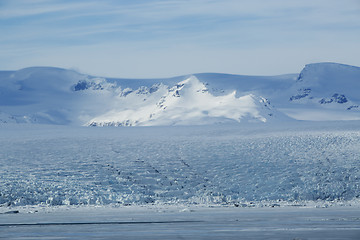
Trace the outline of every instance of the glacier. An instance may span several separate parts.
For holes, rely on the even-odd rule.
[[[267,125],[259,125],[257,123],[196,126],[112,128],[91,128],[45,125],[11,124],[0,126],[1,135],[0,140],[0,210],[22,206],[77,206],[92,205],[96,206],[113,205],[125,206],[134,205],[201,205],[236,206],[249,207],[253,206],[324,205],[358,205],[360,198],[360,170],[358,163],[360,156],[360,125],[358,120],[349,122],[271,123]]]
[[[306,65],[301,73],[276,76],[247,76],[213,73],[203,73],[164,79],[121,79],[96,77],[60,68],[36,67],[13,71],[0,71],[0,145],[1,175],[0,204],[3,208],[44,204],[48,206],[81,205],[203,204],[230,205],[240,206],[284,204],[315,202],[350,202],[359,200],[359,170],[356,163],[359,158],[359,86],[360,68],[336,63],[317,63]],[[132,128],[91,128],[83,126],[132,126]]]
[[[334,63],[307,64],[300,74],[289,74],[278,76],[247,76],[213,73],[202,73],[163,79],[120,79],[91,76],[71,70],[46,67],[35,67],[14,71],[0,71],[0,238],[9,239],[237,239],[357,239],[360,233],[360,170],[359,166],[360,150],[359,67]]]

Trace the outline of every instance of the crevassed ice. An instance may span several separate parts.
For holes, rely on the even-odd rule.
[[[360,156],[360,133],[356,131],[327,131],[312,133],[291,132],[255,134],[251,133],[239,134],[231,129],[226,131],[209,128],[187,128],[169,131],[159,128],[144,130],[137,128],[131,130],[125,129],[112,129],[108,131],[88,130],[87,134],[75,129],[66,129],[60,133],[46,132],[30,138],[14,137],[0,140],[0,205],[5,206],[46,204],[51,205],[162,204],[236,204],[250,202],[273,201],[347,201],[359,199],[360,185],[360,169],[358,163]]]

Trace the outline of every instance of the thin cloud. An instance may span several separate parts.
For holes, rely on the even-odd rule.
[[[99,1],[91,0],[86,1],[82,0],[67,1],[61,0],[39,0],[35,1],[15,0],[3,0],[0,4],[0,30],[2,34],[0,41],[1,56],[0,63],[5,68],[15,68],[16,62],[20,62],[22,48],[24,54],[30,52],[37,57],[26,54],[26,60],[21,58],[22,66],[27,61],[29,66],[42,61],[48,64],[59,65],[65,58],[64,53],[69,55],[67,62],[75,67],[81,60],[82,70],[88,64],[90,69],[110,69],[105,66],[94,67],[94,61],[89,59],[94,55],[116,60],[119,53],[125,58],[147,65],[144,69],[149,72],[151,68],[159,70],[161,65],[167,65],[167,53],[170,59],[188,59],[186,64],[176,60],[179,69],[189,69],[176,71],[189,73],[191,69],[214,71],[220,69],[238,71],[233,61],[246,63],[246,59],[258,58],[264,68],[273,73],[266,62],[269,58],[265,53],[273,52],[266,49],[275,49],[279,52],[274,56],[287,58],[289,50],[297,57],[301,57],[303,62],[308,61],[303,52],[310,54],[316,52],[328,57],[325,50],[341,43],[337,58],[354,60],[352,48],[355,48],[360,40],[360,3],[356,0],[315,0],[311,1],[265,0],[242,1],[236,0],[126,0],[122,1],[108,0]],[[175,72],[175,67],[168,67],[165,74],[172,75],[170,71]],[[83,58],[77,60],[71,54],[83,55]],[[224,61],[224,55],[229,55],[228,61]],[[195,52],[199,57],[189,57]],[[151,59],[155,61],[143,61],[138,59]],[[206,56],[212,60],[203,59],[201,55]],[[249,56],[252,51],[257,56]],[[163,57],[153,57],[154,53]],[[129,63],[125,69],[131,69]],[[321,48],[321,52],[314,49]],[[188,50],[190,55],[184,54]],[[122,49],[117,51],[109,49]],[[121,63],[126,65],[128,61]]]
[[[94,7],[96,5],[91,2],[84,3],[70,2],[65,3],[61,2],[53,1],[42,0],[38,1],[25,1],[13,0],[15,1],[4,0],[0,9],[0,18],[5,19],[17,18],[26,17],[34,17],[45,14],[66,12],[67,11],[75,11],[90,7]]]

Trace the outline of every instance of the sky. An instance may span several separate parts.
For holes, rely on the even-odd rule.
[[[360,0],[206,0],[16,0],[0,0],[0,70],[14,70],[34,66],[49,66],[73,69],[83,73],[108,77],[143,78],[169,77],[194,73],[211,72],[251,75],[273,75],[300,72],[305,64],[317,62],[337,62],[351,65],[360,66]]]

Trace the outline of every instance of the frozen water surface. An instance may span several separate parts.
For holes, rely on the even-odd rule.
[[[0,239],[40,239],[71,238],[94,239],[114,238],[137,239],[200,238],[209,239],[245,237],[251,238],[318,239],[356,239],[359,234],[360,213],[359,209],[360,189],[360,121],[347,122],[289,123],[283,125],[267,124],[221,125],[190,127],[83,128],[31,125],[0,125],[0,213],[8,213],[0,215]]]
[[[355,207],[309,208],[297,207],[263,208],[212,207],[186,206],[178,207],[170,206],[144,207],[127,206],[129,207],[83,207],[75,208],[69,207],[47,210],[36,208],[39,212],[35,214],[28,214],[24,213],[0,215],[0,239],[360,239],[360,209]],[[18,208],[25,212],[30,209]]]

